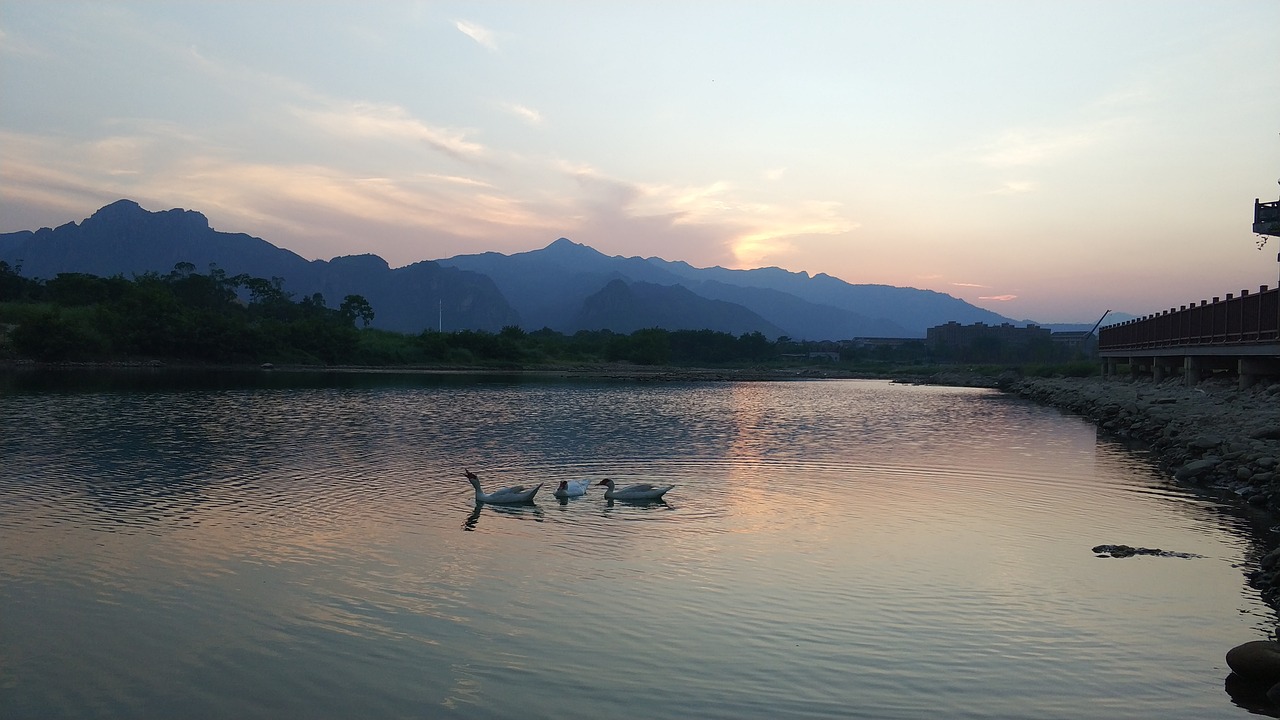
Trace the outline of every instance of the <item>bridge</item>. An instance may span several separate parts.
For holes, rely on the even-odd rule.
[[[1256,294],[1243,289],[1238,296],[1232,294],[1207,300],[1101,328],[1099,332],[1098,352],[1103,361],[1103,375],[1114,375],[1120,364],[1128,365],[1131,373],[1151,373],[1158,381],[1179,370],[1188,384],[1194,384],[1217,370],[1237,374],[1244,388],[1265,377],[1280,375],[1280,290],[1261,286]]]
[[[1280,376],[1280,290],[1261,286],[1255,294],[1243,289],[1238,296],[1231,294],[1167,310],[1100,329],[1098,348],[1105,376],[1115,375],[1122,363],[1134,374],[1150,373],[1158,381],[1180,371],[1186,384],[1193,384],[1218,371],[1238,375],[1240,387],[1247,387],[1264,378]],[[1253,231],[1261,235],[1280,236],[1280,201],[1263,203],[1255,199]]]

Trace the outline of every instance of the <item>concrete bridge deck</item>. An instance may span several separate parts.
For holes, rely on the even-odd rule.
[[[1180,372],[1187,384],[1194,384],[1217,370],[1238,374],[1242,388],[1265,378],[1280,377],[1280,288],[1272,289],[1262,286],[1256,294],[1243,289],[1240,294],[1205,300],[1099,329],[1098,349],[1105,375],[1114,375],[1121,364],[1127,365],[1131,373],[1151,373],[1157,381]]]

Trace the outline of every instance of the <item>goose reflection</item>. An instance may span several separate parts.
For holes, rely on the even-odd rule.
[[[662,498],[650,498],[632,499],[622,498],[620,499],[608,499],[605,506],[607,510],[613,509],[616,505],[623,507],[634,507],[655,510],[662,509],[671,510],[675,509],[668,501]]]
[[[477,503],[464,521],[462,527],[464,531],[476,531],[481,516],[487,508],[490,513],[500,515],[514,516],[518,519],[532,520],[536,522],[544,522],[543,509],[538,505],[531,503],[520,505],[493,505],[485,503]]]

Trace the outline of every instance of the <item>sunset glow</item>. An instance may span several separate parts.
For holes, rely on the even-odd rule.
[[[1021,320],[1090,322],[1108,309],[1138,314],[1277,281],[1275,254],[1258,250],[1250,228],[1253,199],[1275,200],[1280,169],[1280,64],[1271,30],[1280,25],[1280,4],[1267,0],[1214,4],[1192,2],[954,3],[926,0],[898,3],[420,3],[262,4],[8,1],[0,7],[0,233],[78,222],[109,202],[128,197],[152,212],[178,207],[202,211],[216,230],[250,233],[311,259],[375,252],[394,267],[471,252],[528,252],[563,236],[611,255],[651,257],[736,268],[774,266],[847,280],[933,289]]]

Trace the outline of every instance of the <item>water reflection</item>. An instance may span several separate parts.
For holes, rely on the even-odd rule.
[[[482,373],[402,370],[284,369],[269,370],[238,370],[158,367],[67,368],[21,367],[0,372],[0,394],[64,393],[69,394],[98,393],[179,392],[260,389],[314,389],[459,388],[481,386],[514,386],[558,382],[556,377],[534,374],[491,372]]]
[[[5,621],[0,656],[25,660],[6,667],[0,702],[13,716],[166,715],[185,698],[196,716],[313,715],[399,717],[464,705],[469,717],[645,715],[652,718],[819,716],[914,718],[933,710],[949,717],[1204,718],[1233,710],[1217,673],[1226,649],[1270,629],[1275,618],[1233,567],[1253,557],[1254,519],[1224,513],[1225,504],[1169,485],[1144,457],[1098,439],[1091,425],[989,392],[854,382],[702,385],[526,382],[320,376],[312,386],[283,387],[275,375],[238,387],[123,387],[74,393],[19,391],[0,400],[0,605]],[[543,505],[479,506],[458,471],[469,462],[517,484],[606,477],[677,486],[662,501],[606,501],[599,490]],[[1101,562],[1087,550],[1100,542],[1171,548],[1207,556],[1195,562]],[[579,680],[594,669],[618,668],[622,679],[604,686]],[[99,668],[83,690],[64,667]]]
[[[650,510],[658,510],[660,509],[671,510],[675,509],[665,498],[649,499],[611,499],[606,500],[605,506],[606,510],[615,508],[615,505],[619,507],[631,507],[642,508]]]
[[[544,509],[532,502],[527,503],[498,505],[483,503],[476,504],[473,510],[468,515],[462,526],[464,531],[473,531],[477,529],[481,516],[487,511],[496,516],[544,522]]]
[[[1268,695],[1269,687],[1248,681],[1233,673],[1228,675],[1224,683],[1224,688],[1234,704],[1252,714],[1276,718],[1280,716],[1280,707]]]

